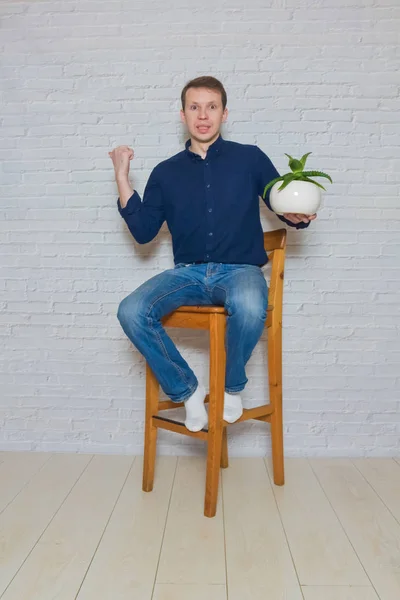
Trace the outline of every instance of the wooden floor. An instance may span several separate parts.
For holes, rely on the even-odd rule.
[[[0,600],[343,600],[400,600],[400,459],[286,459],[286,485],[278,488],[271,483],[271,464],[269,459],[232,459],[229,468],[221,473],[222,483],[217,515],[213,520],[203,517],[205,462],[203,458],[158,457],[154,492],[145,494],[141,490],[142,459],[122,456],[22,453],[0,453]]]

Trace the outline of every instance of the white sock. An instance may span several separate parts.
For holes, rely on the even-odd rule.
[[[224,398],[224,411],[223,416],[224,420],[230,423],[234,423],[236,421],[242,416],[243,412],[242,400],[240,394],[230,394],[225,391]]]
[[[208,415],[204,403],[206,392],[204,386],[199,384],[196,390],[185,402],[186,416],[185,425],[187,429],[193,432],[198,432],[206,426],[208,422]]]

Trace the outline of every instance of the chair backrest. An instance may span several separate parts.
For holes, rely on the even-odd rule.
[[[268,303],[274,307],[274,311],[280,313],[280,317],[279,321],[281,320],[283,297],[284,264],[285,260],[286,240],[286,229],[281,229],[268,232],[264,232],[264,246],[272,266],[271,272]]]

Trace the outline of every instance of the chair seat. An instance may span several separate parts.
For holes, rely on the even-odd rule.
[[[227,314],[225,307],[221,306],[212,305],[194,306],[186,306],[186,305],[178,308],[173,311],[179,313],[210,314],[219,313],[223,313]],[[268,311],[273,311],[273,306],[268,304]]]

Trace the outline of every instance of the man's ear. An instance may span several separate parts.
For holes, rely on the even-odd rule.
[[[225,122],[227,120],[228,114],[228,110],[226,107],[223,112],[222,122]]]
[[[180,117],[182,122],[185,123],[186,123],[186,119],[185,114],[182,108],[180,111]]]

